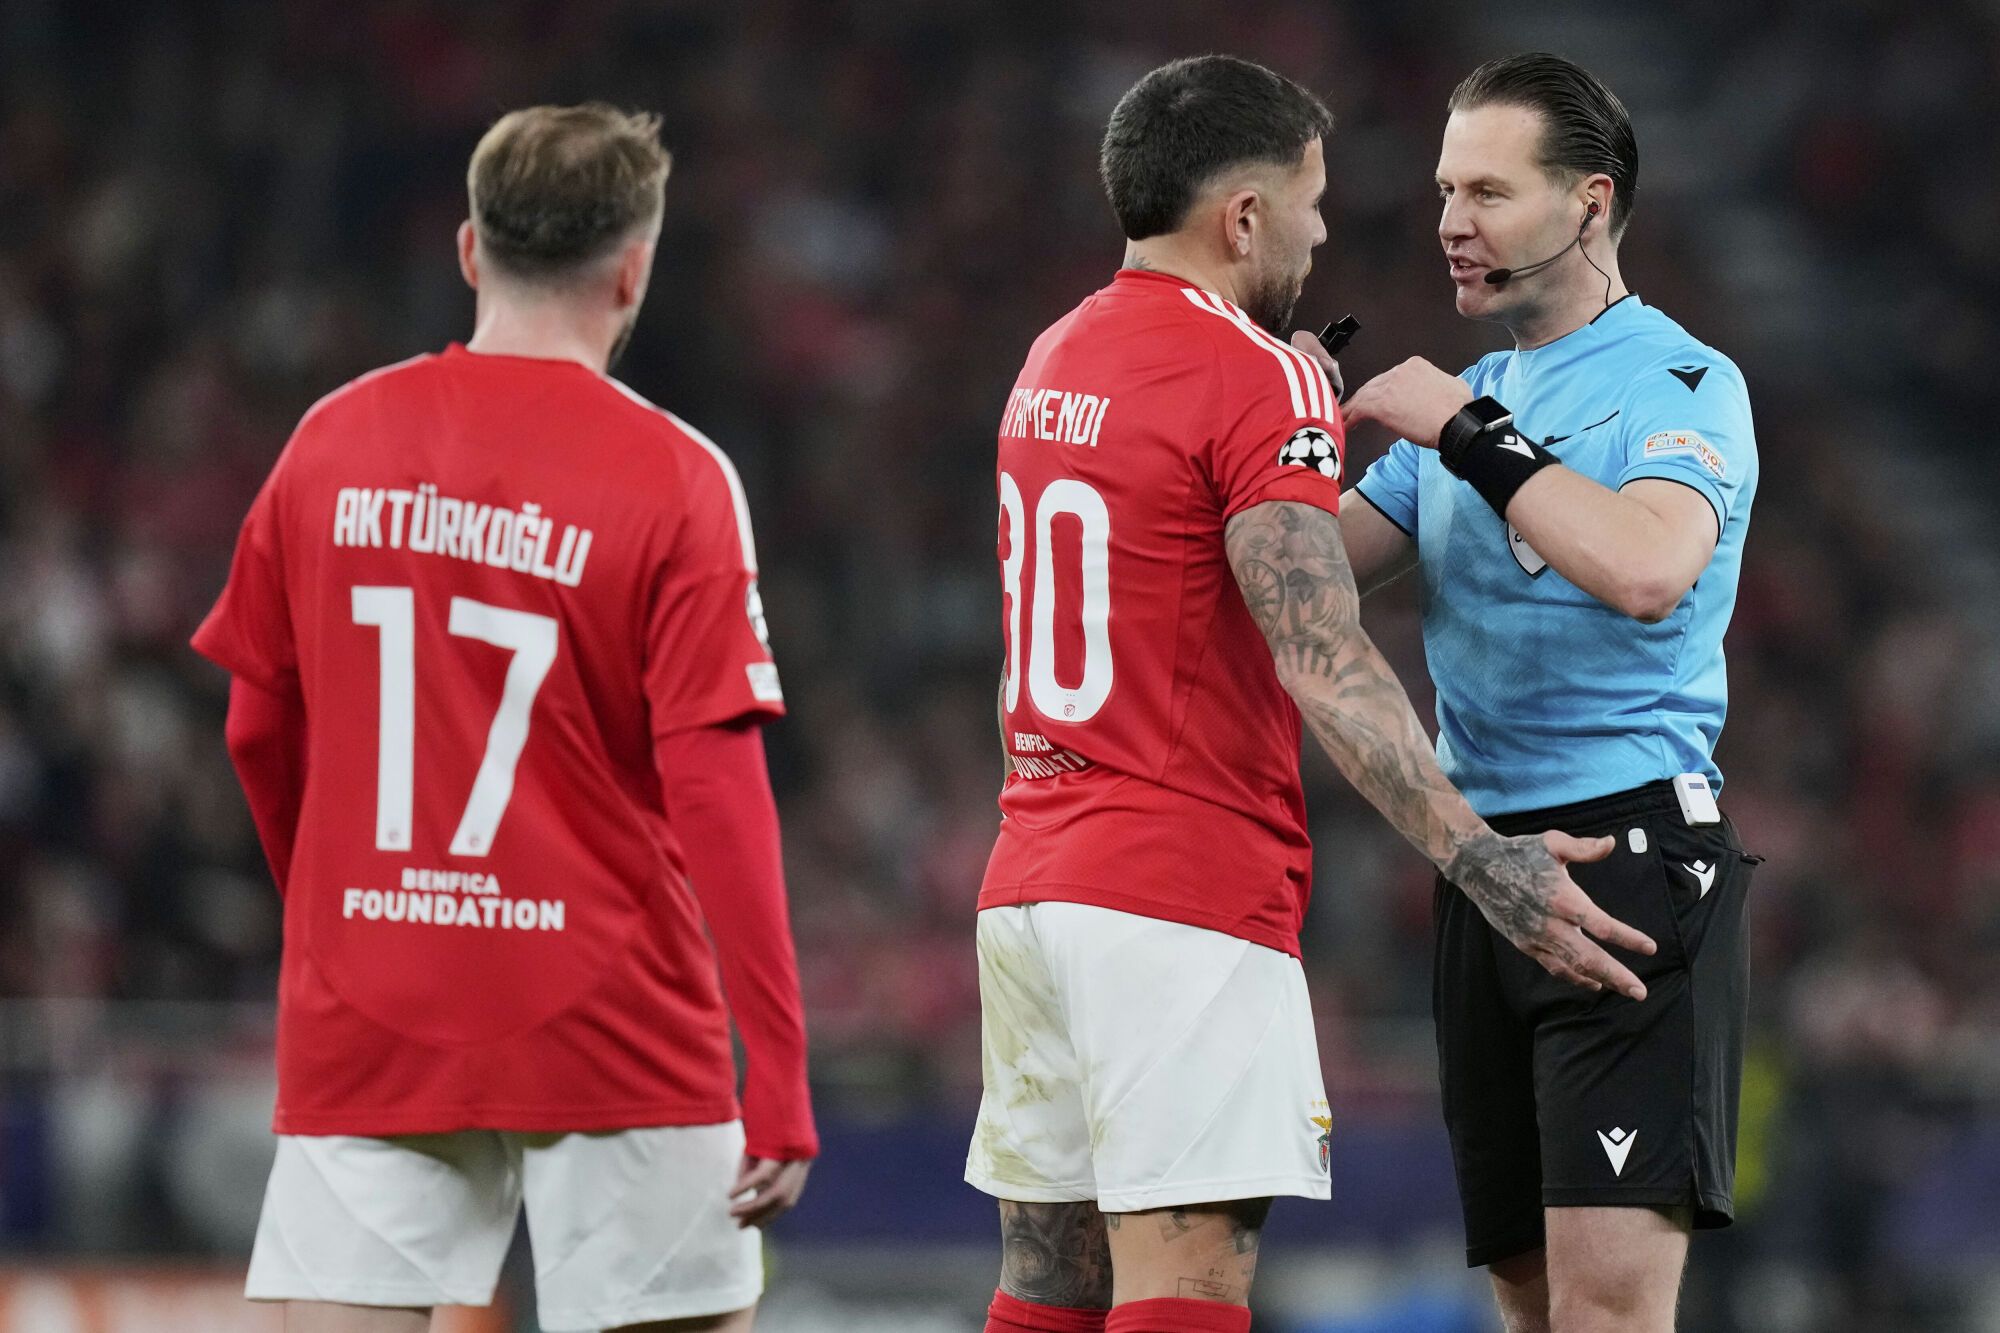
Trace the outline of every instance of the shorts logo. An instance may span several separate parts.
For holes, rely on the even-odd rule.
[[[1698,883],[1698,897],[1704,897],[1711,888],[1716,876],[1716,868],[1712,863],[1704,861],[1685,863],[1685,867]]]
[[[1689,430],[1656,432],[1645,439],[1643,453],[1648,458],[1663,455],[1692,455],[1718,479],[1724,478],[1726,471],[1726,460],[1700,433]]]
[[[1330,1171],[1330,1143],[1332,1119],[1329,1109],[1321,1113],[1308,1116],[1310,1123],[1320,1131],[1317,1138],[1320,1169],[1324,1172]],[[1314,1104],[1321,1107],[1327,1106],[1323,1101]]]
[[[1308,425],[1297,430],[1281,448],[1278,459],[1279,466],[1312,467],[1328,480],[1339,481],[1342,470],[1342,462],[1337,445],[1330,434],[1322,428]]]
[[[1622,1176],[1622,1172],[1636,1138],[1636,1130],[1628,1132],[1615,1126],[1609,1133],[1597,1130],[1597,1135],[1613,1168],[1615,1176]]]

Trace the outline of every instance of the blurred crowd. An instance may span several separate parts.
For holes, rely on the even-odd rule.
[[[660,111],[675,159],[653,293],[619,377],[703,427],[737,458],[761,532],[765,598],[793,712],[770,733],[818,1081],[827,1115],[882,1116],[977,1095],[971,907],[995,825],[999,759],[990,699],[1000,660],[991,455],[998,412],[1029,341],[1116,268],[1121,243],[1095,178],[1095,144],[1116,95],[1162,58],[1218,48],[1266,61],[1322,93],[1336,112],[1325,245],[1299,311],[1302,324],[1357,313],[1348,383],[1418,352],[1456,369],[1496,344],[1452,314],[1430,179],[1446,95],[1479,59],[1539,46],[1592,64],[1632,106],[1643,154],[1637,213],[1622,256],[1628,282],[1747,372],[1764,466],[1732,634],[1724,801],[1762,865],[1754,889],[1756,1047],[1745,1109],[1744,1204],[1779,1272],[1827,1275],[1849,1311],[1909,1309],[1974,1232],[1894,1201],[1973,1160],[2000,1176],[2000,561],[1987,370],[2000,359],[1990,238],[2000,231],[2000,14],[1974,1],[1521,6],[1176,1],[1088,13],[1068,4],[561,2],[0,0],[0,1013],[43,999],[269,1002],[278,944],[278,906],[220,741],[226,680],[184,646],[221,582],[240,515],[304,407],[355,373],[467,336],[471,306],[451,254],[471,144],[506,107],[596,97]],[[1315,755],[1307,757],[1318,882],[1305,943],[1335,1102],[1391,1108],[1428,1097],[1428,871]],[[1372,601],[1366,616],[1420,703],[1428,694],[1409,589]],[[1364,465],[1387,443],[1357,431],[1349,461]]]

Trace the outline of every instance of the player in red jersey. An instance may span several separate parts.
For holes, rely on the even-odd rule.
[[[1213,55],[1155,69],[1120,99],[1104,139],[1101,170],[1128,243],[1123,270],[1037,340],[1000,418],[998,480],[1006,658],[999,705],[1009,768],[1001,827],[978,903],[985,1089],[966,1179],[1002,1200],[1003,1267],[987,1330],[1243,1331],[1260,1230],[1272,1195],[1328,1198],[1329,1115],[1297,949],[1311,866],[1298,768],[1301,716],[1350,781],[1424,854],[1463,884],[1502,933],[1557,974],[1583,985],[1643,993],[1635,977],[1590,937],[1649,952],[1652,942],[1597,910],[1570,880],[1562,862],[1606,855],[1611,841],[1497,836],[1447,782],[1399,684],[1363,631],[1337,520],[1344,437],[1335,388],[1312,357],[1279,340],[1325,228],[1318,215],[1330,114],[1309,93],[1258,65]]]
[[[784,710],[758,598],[753,537],[738,475],[710,440],[606,375],[635,322],[651,271],[669,162],[654,119],[595,105],[514,111],[489,130],[472,158],[460,263],[478,301],[471,342],[370,373],[319,402],[303,419],[246,519],[227,587],[194,645],[232,673],[227,739],[285,903],[275,1128],[281,1137],[246,1286],[252,1298],[288,1301],[287,1327],[348,1333],[415,1333],[436,1304],[487,1304],[525,1197],[544,1329],[747,1329],[762,1286],[758,1228],[796,1202],[816,1150],[794,955],[759,724]],[[739,1120],[725,986],[748,1054],[748,1076]]]

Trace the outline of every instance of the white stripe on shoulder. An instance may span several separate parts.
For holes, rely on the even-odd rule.
[[[332,403],[364,385],[395,372],[408,368],[431,357],[436,354],[425,352],[364,373],[322,396],[309,407],[299,420],[302,425]]]
[[[1302,381],[1295,362],[1269,340],[1260,338],[1253,328],[1233,316],[1230,312],[1233,308],[1219,298],[1194,288],[1184,288],[1183,293],[1196,308],[1225,320],[1238,328],[1256,345],[1277,359],[1287,383],[1295,416],[1308,417],[1307,402],[1302,390]]]
[[[1329,383],[1313,359],[1257,325],[1240,307],[1218,297],[1218,302],[1230,312],[1232,320],[1254,337],[1290,357],[1298,364],[1307,387],[1307,396],[1314,416],[1329,418],[1334,400]]]
[[[672,412],[653,403],[614,377],[605,374],[605,381],[635,403],[665,418],[706,452],[717,464],[723,476],[731,497],[738,529],[745,571],[753,576],[759,573],[748,502],[737,469],[721,448],[702,432]]]

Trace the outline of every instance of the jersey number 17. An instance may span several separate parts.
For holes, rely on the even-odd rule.
[[[533,704],[558,652],[558,623],[553,617],[497,607],[460,596],[450,599],[449,633],[512,651],[500,702],[488,733],[486,749],[449,849],[454,856],[486,856],[513,792],[516,767],[527,740]],[[353,623],[378,628],[380,673],[376,846],[381,851],[409,851],[412,847],[415,754],[415,634],[414,593],[412,588],[356,586],[352,590]]]

